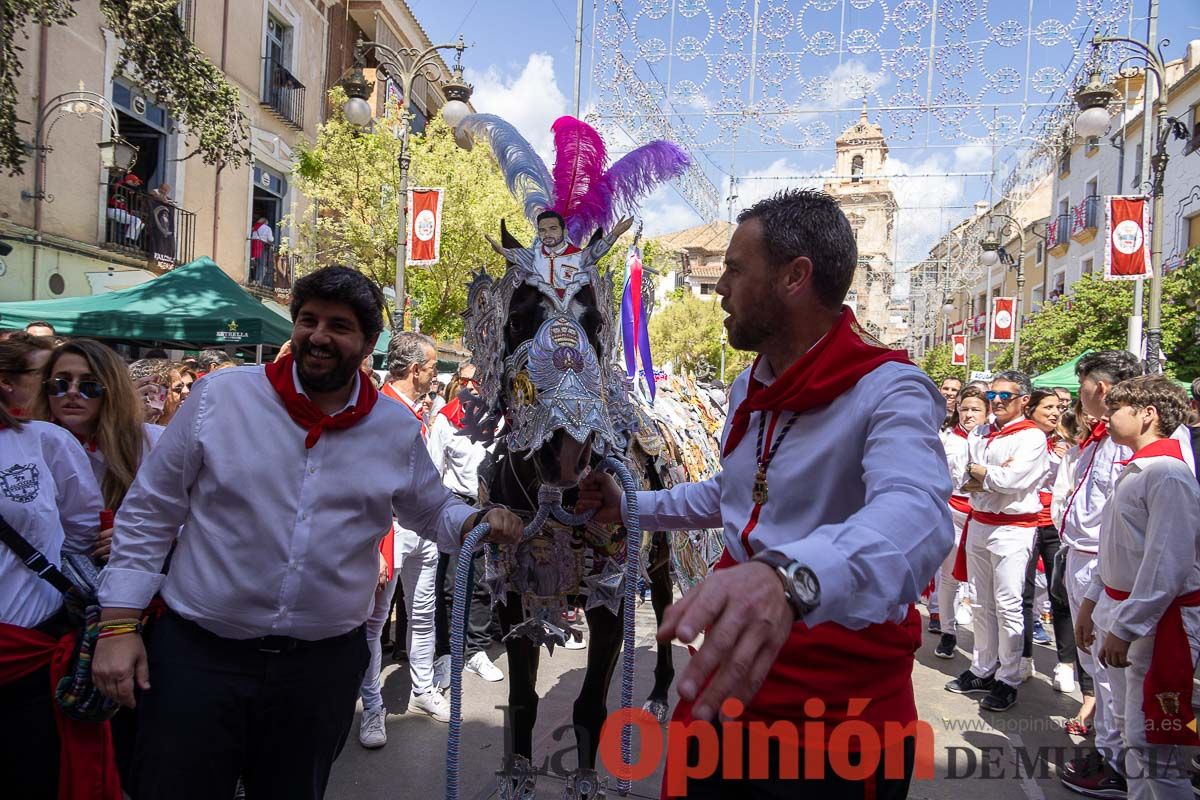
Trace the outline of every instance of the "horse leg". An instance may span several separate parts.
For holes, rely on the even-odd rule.
[[[506,719],[511,737],[511,753],[532,761],[532,738],[537,716],[539,698],[536,691],[536,681],[538,669],[540,648],[522,637],[505,640],[509,666],[509,706]],[[502,629],[506,635],[510,629],[523,621],[523,612],[520,597],[510,592],[505,603],[500,607],[499,613]]]
[[[586,668],[581,689],[573,707],[573,722],[575,727],[579,769],[595,769],[595,763],[600,741],[600,733],[607,714],[607,695],[615,667],[621,651],[623,630],[621,613],[613,614],[605,608],[598,607],[585,611],[590,637]]]
[[[651,568],[649,575],[651,582],[651,598],[657,623],[661,625],[666,609],[673,603],[673,589],[671,581],[670,546],[669,540],[664,535],[658,535],[655,539],[651,552]],[[668,692],[674,678],[674,674],[671,644],[659,642],[656,646],[656,663],[654,671],[654,685],[643,708],[654,716],[661,722],[666,722],[669,705]]]

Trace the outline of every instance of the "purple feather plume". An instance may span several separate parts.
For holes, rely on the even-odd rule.
[[[607,160],[605,145],[598,133],[590,126],[579,119],[569,116],[557,118],[552,127],[555,139],[556,159],[553,171],[555,210],[568,220],[582,212],[585,217],[595,214],[585,199],[594,188],[599,185]]]
[[[640,200],[651,193],[658,185],[681,176],[691,163],[689,156],[681,147],[669,141],[655,140],[630,152],[617,161],[604,175],[597,190],[605,195],[608,208],[608,218],[600,221],[598,227],[606,228],[615,221],[618,214],[629,214],[635,211]]]

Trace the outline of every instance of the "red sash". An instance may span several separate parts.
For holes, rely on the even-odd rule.
[[[266,365],[265,372],[267,378],[279,396],[292,420],[307,431],[305,443],[306,450],[312,448],[325,430],[341,430],[354,426],[368,415],[378,399],[378,393],[371,381],[364,376],[360,376],[359,394],[352,407],[335,415],[328,415],[307,397],[296,390],[293,374],[294,357],[290,353],[277,361]]]
[[[439,415],[445,417],[456,430],[463,429],[465,413],[461,401],[456,397],[447,402],[439,411]]]
[[[1192,746],[1200,745],[1200,737],[1194,729],[1187,727],[1196,720],[1192,707],[1194,664],[1182,618],[1181,608],[1200,606],[1200,589],[1175,598],[1165,611],[1157,626],[1150,665],[1144,680],[1142,707],[1147,741],[1152,744]],[[1131,594],[1105,586],[1108,596],[1118,601],[1126,600]]]
[[[949,505],[954,510],[964,514],[970,514],[971,510],[970,500],[968,496],[952,494],[949,499]]]
[[[121,800],[122,795],[109,722],[97,723],[74,720],[62,713],[52,696],[59,680],[68,674],[78,632],[73,631],[57,639],[36,630],[0,622],[0,686],[31,674],[48,664],[50,668],[50,690],[45,701],[52,704],[60,743],[60,763],[58,783],[58,800]],[[20,720],[7,720],[6,725],[20,724]]]
[[[1039,498],[1042,504],[1042,510],[1038,516],[1038,527],[1053,526],[1053,519],[1051,513],[1051,508],[1053,496],[1051,492],[1043,491],[1039,491]]]
[[[735,411],[722,455],[727,458],[736,448],[748,430],[752,413],[759,411],[787,411],[802,413],[828,404],[857,384],[860,379],[882,364],[891,361],[910,363],[905,351],[889,349],[873,339],[860,328],[852,311],[846,307],[828,333],[768,387],[752,376],[762,357],[756,358],[750,377],[746,396]]]
[[[911,676],[915,652],[923,642],[920,615],[912,605],[903,623],[878,623],[856,631],[830,621],[811,627],[797,621],[764,682],[739,719],[770,722],[791,719],[801,731],[803,722],[825,720],[826,741],[839,722],[850,718],[867,722],[883,737],[885,722],[906,726],[918,719]],[[692,704],[680,699],[671,722],[690,723]],[[826,713],[817,717],[806,714],[803,706],[810,697],[822,700]],[[723,569],[739,564],[726,549],[713,569]],[[870,701],[860,714],[849,714],[850,701]],[[666,798],[667,777],[664,773],[662,796]],[[671,725],[670,732],[680,727]]]

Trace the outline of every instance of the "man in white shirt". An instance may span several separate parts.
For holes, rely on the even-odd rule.
[[[947,403],[930,380],[898,352],[888,350],[863,331],[843,302],[857,262],[853,233],[837,202],[819,191],[789,189],[744,211],[727,249],[724,273],[717,285],[732,345],[761,354],[733,384],[723,444],[722,472],[707,481],[636,495],[643,531],[723,527],[726,551],[715,571],[672,606],[659,631],[660,641],[706,639],[681,676],[675,722],[714,721],[719,710],[739,719],[737,728],[717,724],[719,737],[740,737],[743,719],[824,725],[829,732],[852,715],[876,729],[885,745],[906,753],[906,775],[842,777],[819,752],[798,754],[800,765],[827,764],[823,774],[783,778],[780,760],[797,757],[797,742],[774,742],[767,755],[770,780],[749,781],[728,770],[723,755],[739,751],[735,740],[713,749],[713,774],[689,779],[666,767],[667,790],[693,797],[825,797],[870,786],[879,800],[906,797],[911,771],[912,740],[885,733],[917,719],[910,671],[923,631],[914,603],[951,547],[950,486],[939,432]],[[620,520],[621,492],[609,476],[592,475],[582,485],[580,508],[599,507],[598,522]],[[670,742],[669,750],[698,742]],[[673,724],[670,736],[688,735]]]
[[[1121,463],[1132,456],[1131,450],[1114,442],[1107,430],[1107,395],[1115,385],[1143,374],[1142,364],[1136,356],[1126,351],[1111,350],[1087,353],[1076,364],[1076,374],[1080,382],[1079,396],[1085,413],[1099,421],[1085,441],[1067,453],[1073,469],[1060,471],[1053,494],[1065,499],[1056,515],[1062,540],[1069,548],[1065,562],[1065,581],[1073,620],[1077,619],[1080,607],[1097,568],[1104,511],[1122,468]],[[1107,668],[1095,658],[1096,649],[1076,643],[1079,663],[1093,678],[1095,698],[1095,751],[1085,757],[1068,762],[1060,779],[1074,791],[1104,796],[1120,796],[1126,789],[1121,753],[1122,743]]]
[[[358,369],[381,332],[383,297],[378,287],[350,267],[328,267],[305,276],[293,286],[292,354],[268,366],[225,369],[198,382],[142,467],[117,516],[110,562],[101,577],[98,594],[104,625],[120,633],[101,639],[95,654],[93,677],[100,691],[139,711],[132,796],[204,800],[233,796],[239,774],[252,797],[313,800],[323,796],[329,771],[349,732],[368,654],[363,630],[378,579],[380,540],[394,518],[453,551],[478,518],[489,521],[495,541],[515,542],[520,538],[521,521],[505,509],[477,513],[443,488],[411,412],[380,397]],[[148,656],[139,633],[117,621],[139,618],[159,590],[167,609],[157,621]],[[170,572],[161,570],[174,543]]]
[[[1024,413],[1032,388],[1028,375],[1010,370],[997,373],[986,395],[996,420],[988,436],[972,441],[966,489],[971,492],[971,509],[967,526],[964,557],[967,575],[955,575],[961,580],[969,577],[975,585],[978,606],[974,616],[975,641],[972,666],[946,685],[946,690],[961,694],[986,693],[979,705],[990,712],[1005,711],[1015,703],[1019,684],[1023,629],[1022,596],[1028,563],[1042,504],[1038,492],[1048,468],[1046,436]]]

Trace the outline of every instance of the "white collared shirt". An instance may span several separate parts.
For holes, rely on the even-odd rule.
[[[468,436],[464,435],[442,414],[435,414],[430,429],[428,441],[429,452],[436,468],[442,473],[443,483],[453,492],[469,497],[477,497],[479,486],[479,469],[487,455],[487,448],[481,443],[472,442]]]
[[[1053,491],[1062,508],[1060,526],[1060,535],[1063,542],[1079,552],[1094,553],[1099,551],[1101,524],[1104,508],[1122,468],[1118,462],[1129,459],[1133,454],[1129,448],[1117,444],[1107,435],[1098,442],[1090,443],[1087,448],[1073,447],[1066,458],[1070,468],[1060,467]]]
[[[1100,541],[1099,568],[1095,571],[1086,596],[1096,602],[1095,625],[1127,641],[1152,634],[1165,610],[1176,597],[1200,588],[1200,488],[1187,463],[1168,455],[1136,459],[1123,468],[1104,511]],[[1121,602],[1111,598],[1103,590],[1104,585],[1131,595]]]
[[[103,480],[108,468],[106,457],[100,448],[85,447],[97,484],[103,487]],[[149,453],[160,437],[165,429],[162,425],[143,423],[144,438],[140,463],[144,462]]]
[[[85,553],[94,548],[99,528],[102,499],[86,453],[72,434],[56,425],[39,421],[26,421],[19,430],[8,428],[0,429],[0,514],[19,534],[57,566],[61,566],[61,551]],[[0,542],[0,622],[28,628],[36,626],[51,616],[64,603],[61,593],[31,570],[5,545]]]
[[[473,511],[446,491],[426,452],[418,421],[409,411],[381,398],[369,415],[348,429],[324,431],[312,449],[304,449],[305,429],[293,422],[260,366],[222,370],[199,381],[143,465],[118,514],[110,563],[101,576],[99,596],[103,606],[144,608],[158,589],[172,610],[223,637],[246,638],[277,634],[315,640],[344,633],[363,623],[373,605],[380,541],[394,517],[452,553],[459,547],[461,527]],[[178,532],[178,542],[168,575],[161,575],[162,564]]]
[[[971,492],[972,510],[1001,514],[1022,514],[1037,513],[1042,507],[1038,492],[1048,468],[1048,460],[1045,434],[1036,427],[990,438],[984,437],[973,440],[970,445],[972,461],[988,468],[982,481],[983,491]],[[1019,417],[1006,425],[1005,429],[1022,423],[1025,418]]]
[[[876,368],[830,404],[801,414],[768,469],[768,500],[749,539],[753,553],[774,550],[811,568],[820,582],[821,605],[804,619],[810,626],[831,620],[856,630],[885,620],[900,621],[950,550],[953,541],[946,456],[938,435],[945,414],[945,400],[931,381],[916,367],[890,362]],[[756,443],[760,414],[754,413],[745,437],[730,455],[722,459],[722,472],[705,482],[680,484],[670,490],[637,493],[642,530],[723,528],[726,548],[738,562],[750,558],[740,538],[753,510],[752,491],[757,464]],[[732,413],[745,398],[750,370],[744,371],[732,386],[724,442]],[[774,379],[763,358],[755,377],[768,386]],[[776,435],[791,415],[784,411]]]

